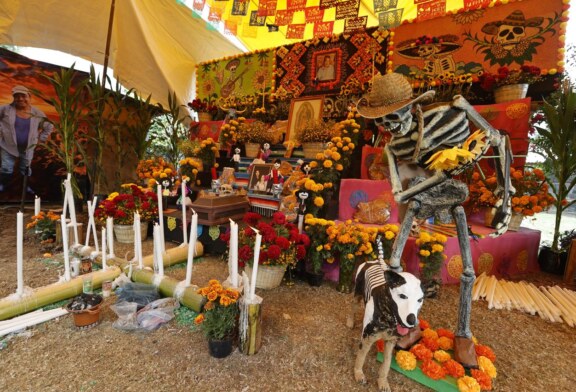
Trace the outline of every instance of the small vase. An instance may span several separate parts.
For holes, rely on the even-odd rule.
[[[352,293],[354,286],[354,280],[353,276],[354,268],[355,264],[353,260],[348,260],[343,263],[340,259],[339,279],[336,287],[337,291],[344,293]]]
[[[310,286],[317,287],[321,286],[323,281],[324,276],[324,272],[320,271],[319,273],[311,272],[307,272],[306,277],[308,282]]]
[[[208,343],[208,347],[210,355],[215,358],[224,358],[228,356],[232,353],[233,346],[233,342],[232,337],[226,337],[222,340],[209,338]]]

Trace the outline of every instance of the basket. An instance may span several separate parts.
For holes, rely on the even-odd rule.
[[[494,90],[494,97],[496,103],[501,103],[521,99],[526,97],[529,85],[527,84],[512,84],[502,86]]]
[[[258,143],[245,143],[245,147],[246,157],[249,158],[254,158],[258,157],[260,150],[260,144]]]
[[[303,152],[305,158],[310,159],[316,159],[316,155],[319,153],[323,153],[325,147],[325,143],[321,142],[307,142],[302,144]]]
[[[281,283],[284,276],[286,270],[286,266],[276,266],[258,265],[258,271],[256,281],[256,288],[265,289],[271,289],[279,287]],[[247,274],[251,279],[252,275],[252,271],[251,267],[247,265],[245,268]]]
[[[199,112],[198,115],[199,122],[206,122],[211,121],[213,120],[213,116],[211,113],[205,112]]]
[[[134,243],[134,236],[133,225],[121,225],[115,224],[113,227],[114,233],[118,242],[123,243]],[[144,240],[147,238],[148,226],[148,222],[141,222],[141,239]]]

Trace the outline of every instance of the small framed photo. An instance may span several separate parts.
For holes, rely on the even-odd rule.
[[[309,96],[311,97],[297,98],[292,100],[288,119],[288,125],[285,141],[296,140],[296,135],[298,130],[303,128],[307,123],[316,120],[321,120],[323,111],[324,96]]]
[[[271,179],[271,174],[273,166],[272,164],[256,164],[252,167],[248,187],[248,191],[255,193],[267,194],[271,194],[271,186],[269,183]]]

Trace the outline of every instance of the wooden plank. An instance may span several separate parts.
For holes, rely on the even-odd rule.
[[[574,277],[576,270],[576,239],[573,239],[570,248],[566,264],[564,275],[564,282],[571,283],[574,281]]]

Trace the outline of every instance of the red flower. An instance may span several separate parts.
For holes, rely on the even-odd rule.
[[[286,217],[283,212],[278,211],[274,213],[272,217],[274,224],[279,225],[284,225],[286,222]]]
[[[243,221],[249,225],[254,226],[256,226],[258,223],[262,218],[260,214],[252,212],[248,212],[244,214]]]
[[[296,250],[296,256],[298,260],[301,260],[305,258],[307,253],[307,251],[304,245],[297,245]]]
[[[270,246],[268,249],[268,257],[273,260],[277,260],[280,256],[282,252],[282,249],[277,245],[270,245]]]
[[[309,237],[307,234],[303,233],[299,235],[299,240],[298,242],[302,244],[306,247],[309,247],[311,242]]]
[[[231,237],[230,231],[228,231],[226,232],[221,234],[220,237],[221,240],[228,243],[230,240],[230,235]]]
[[[254,257],[253,250],[249,245],[245,245],[241,247],[240,246],[238,253],[238,259],[244,262],[250,261]]]
[[[288,250],[288,249],[290,246],[290,242],[287,238],[283,237],[277,237],[275,240],[275,244],[279,246],[283,251]]]

